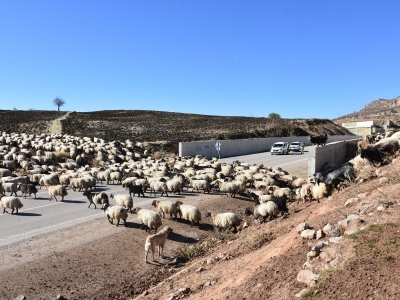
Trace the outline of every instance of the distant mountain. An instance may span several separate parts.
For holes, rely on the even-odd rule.
[[[400,122],[400,96],[393,99],[384,99],[380,98],[373,101],[368,104],[362,109],[360,111],[349,114],[333,119],[334,123],[340,124],[344,122],[358,121],[373,120],[384,120],[389,119],[399,126]]]

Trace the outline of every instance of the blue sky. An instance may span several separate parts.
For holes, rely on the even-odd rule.
[[[200,1],[90,1],[26,0],[10,1],[0,0],[0,109],[20,109],[55,110],[52,100],[57,96],[66,100],[62,110],[71,111],[87,111],[120,109],[151,110],[213,115],[266,117],[271,113],[278,113],[284,118],[335,118],[361,109],[377,97],[390,99],[400,96],[399,74],[400,46],[399,32],[400,1],[323,1],[319,0],[267,1],[204,0]]]

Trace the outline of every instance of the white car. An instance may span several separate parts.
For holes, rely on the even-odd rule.
[[[270,155],[277,154],[289,154],[289,143],[287,142],[277,142],[272,145],[270,153],[272,154]]]
[[[301,145],[302,147],[302,142],[298,141],[294,141],[296,142],[292,142],[289,147],[289,151],[297,152],[301,152],[302,148]]]

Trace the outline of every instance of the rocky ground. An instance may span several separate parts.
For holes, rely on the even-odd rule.
[[[236,233],[216,233],[212,231],[211,220],[205,218],[199,228],[181,222],[165,219],[163,224],[174,227],[165,247],[165,257],[145,264],[143,244],[147,234],[139,228],[135,214],[129,217],[127,227],[112,226],[105,218],[84,224],[49,235],[42,236],[1,249],[0,273],[2,280],[0,299],[11,299],[23,294],[28,299],[51,299],[60,294],[69,299],[250,299],[261,297],[265,299],[294,299],[302,291],[302,299],[399,299],[400,235],[399,204],[398,191],[400,184],[400,158],[387,166],[376,169],[370,166],[360,177],[370,178],[338,192],[320,202],[289,204],[290,216],[261,224],[243,215],[244,208],[253,204],[245,197],[230,198],[213,194],[199,194],[186,191],[183,195],[169,198],[182,198],[188,203],[196,203],[200,210],[231,211],[241,215],[250,225]],[[327,235],[316,240],[313,235],[303,238],[299,232],[299,225],[304,222],[320,233],[323,228]],[[297,279],[299,272],[305,269],[311,270],[301,281]],[[318,251],[310,251],[316,244]]]

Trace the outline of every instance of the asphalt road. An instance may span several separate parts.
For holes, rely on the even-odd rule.
[[[24,206],[19,211],[18,215],[11,215],[11,210],[7,209],[8,213],[0,213],[0,246],[6,245],[64,228],[84,223],[97,218],[105,218],[105,214],[100,208],[94,209],[93,205],[88,209],[89,202],[82,192],[75,192],[68,187],[68,193],[63,202],[53,200],[49,202],[49,196],[47,190],[43,188],[39,190],[36,200],[34,197],[24,199],[19,192],[18,195]],[[241,161],[252,164],[262,164],[274,167],[281,167],[289,171],[296,168],[302,171],[307,170],[308,156],[307,146],[304,154],[296,153],[289,153],[289,155],[272,155],[268,152],[228,158],[221,159],[222,162],[232,163],[235,159]],[[105,191],[109,196],[110,193],[125,194],[129,192],[120,185],[104,185],[97,185],[96,192]],[[145,198],[134,196],[134,206],[150,206],[153,200],[159,198],[156,196],[150,197],[147,192]],[[114,200],[110,198],[110,203],[115,204]]]

